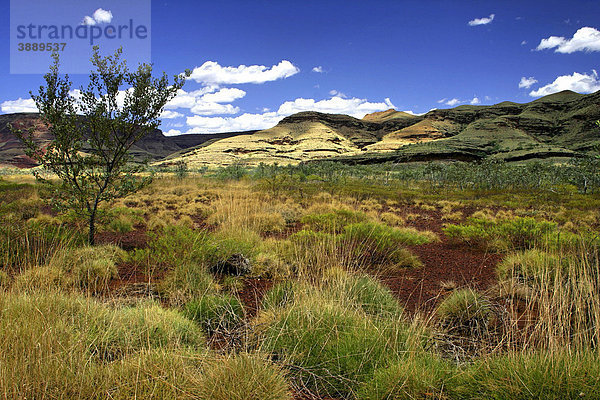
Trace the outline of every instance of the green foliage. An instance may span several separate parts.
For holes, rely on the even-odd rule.
[[[211,274],[208,273],[205,266],[191,262],[179,263],[171,270],[170,270],[165,278],[161,283],[160,288],[164,295],[174,303],[184,303],[192,299],[201,297],[208,294],[211,294],[216,291],[216,285]]]
[[[293,281],[287,280],[278,283],[268,290],[263,297],[261,305],[262,305],[262,309],[266,310],[286,307],[294,302],[295,297],[296,285]]]
[[[244,309],[239,299],[228,294],[218,295],[213,295],[209,294],[188,302],[184,308],[184,314],[189,318],[195,321],[209,334],[219,330],[229,330],[234,328],[243,320],[244,314]]]
[[[315,231],[322,231],[332,233],[341,233],[346,225],[366,221],[368,217],[363,213],[345,209],[339,209],[329,213],[315,214],[309,214],[302,217],[300,221],[305,225],[305,229],[309,229]]]
[[[216,360],[205,367],[199,385],[199,397],[206,400],[242,400],[249,399],[272,400],[289,400],[293,398],[289,390],[284,375],[280,369],[271,363],[256,355],[242,353],[223,359]]]
[[[409,266],[412,267],[421,265],[418,259],[402,246],[411,245],[418,245],[428,243],[432,241],[431,237],[427,236],[416,231],[403,228],[396,228],[374,222],[364,222],[360,223],[352,224],[346,226],[342,235],[340,235],[340,240],[346,245],[353,249],[356,265],[381,265],[405,267]]]
[[[51,262],[51,265],[60,268],[73,275],[75,282],[83,289],[89,290],[93,292],[100,292],[107,289],[109,281],[118,275],[116,264],[126,257],[126,253],[119,248],[113,245],[104,245],[95,247],[85,247],[74,249],[66,249],[57,254]]]
[[[398,301],[389,290],[375,279],[369,276],[350,276],[334,287],[334,291],[341,293],[352,303],[357,305],[368,315],[386,317],[398,317],[403,314],[403,310]]]
[[[193,322],[185,318],[176,311],[164,309],[154,302],[140,304],[134,307],[127,307],[107,312],[101,312],[91,316],[91,323],[85,327],[88,331],[85,338],[88,342],[90,352],[104,360],[113,360],[130,353],[144,349],[165,348],[190,348],[204,346],[204,337],[202,333]]]
[[[485,332],[491,319],[492,315],[491,303],[478,293],[471,289],[459,289],[451,294],[442,301],[437,308],[435,313],[441,325],[445,328],[449,330],[467,333],[476,332]]]
[[[489,245],[498,250],[521,249],[529,249],[538,246],[556,246],[560,240],[559,232],[555,223],[528,217],[518,217],[496,221],[488,219],[476,218],[470,217],[467,223],[455,225],[453,224],[448,225],[443,229],[446,235],[451,238],[455,238],[480,245]],[[563,241],[568,239],[568,236],[563,235]]]
[[[542,399],[592,399],[597,397],[600,392],[600,361],[596,352],[588,352],[581,354],[564,351],[549,353],[543,352],[519,353],[493,357],[477,362],[462,373],[457,375],[448,385],[450,398],[461,399],[486,399],[509,400]]]
[[[286,308],[275,310],[266,319],[266,326],[261,327],[262,331],[258,340],[261,345],[261,350],[269,352],[285,360],[291,377],[300,387],[305,387],[321,396],[326,396],[347,398],[364,382],[369,379],[373,371],[388,364],[392,360],[397,359],[400,353],[404,351],[406,327],[396,321],[387,323],[379,322],[368,317],[361,311],[346,307],[342,304],[318,296],[300,299]]]
[[[524,283],[529,283],[533,281],[540,281],[543,279],[553,280],[557,269],[563,269],[568,268],[568,259],[561,259],[555,255],[538,249],[531,249],[507,255],[498,266],[497,270],[499,278],[504,279],[515,278]]]
[[[136,175],[143,167],[131,165],[131,155],[127,152],[137,142],[152,132],[160,123],[159,117],[165,104],[174,97],[185,82],[185,76],[179,75],[174,77],[174,82],[170,83],[165,73],[158,79],[152,78],[152,65],[141,64],[136,71],[130,72],[125,62],[121,60],[122,49],[118,49],[113,56],[101,57],[98,46],[94,46],[91,60],[94,70],[90,73],[88,86],[81,88],[81,96],[79,100],[72,95],[72,84],[68,76],[59,75],[59,53],[52,53],[54,61],[45,77],[45,86],[41,86],[37,95],[32,94],[43,123],[47,125],[53,139],[45,149],[41,149],[33,139],[33,135],[18,130],[14,131],[26,146],[27,154],[39,163],[44,169],[56,175],[61,183],[55,186],[55,199],[63,208],[76,211],[87,220],[89,226],[88,243],[94,245],[96,219],[101,203],[132,193],[148,183],[149,179]],[[118,99],[121,93],[126,93],[122,104]],[[37,177],[43,179],[42,175],[38,172]],[[82,154],[84,146],[87,154]]]
[[[356,397],[362,400],[383,400],[444,399],[447,382],[455,371],[450,363],[430,354],[416,354],[393,364],[389,367],[378,369],[374,374],[373,379],[362,386]]]

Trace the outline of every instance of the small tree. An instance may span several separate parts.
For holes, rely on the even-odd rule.
[[[150,177],[142,177],[137,174],[143,170],[144,164],[133,164],[129,151],[133,144],[140,140],[157,128],[160,122],[159,117],[166,103],[175,96],[189,74],[175,76],[172,85],[164,72],[161,78],[152,78],[152,65],[142,64],[133,73],[121,59],[122,50],[118,49],[113,56],[102,57],[99,53],[99,48],[95,45],[91,60],[93,67],[87,87],[81,87],[79,96],[75,97],[68,75],[59,76],[59,56],[55,52],[49,74],[44,75],[45,85],[40,86],[38,94],[30,93],[40,113],[41,121],[46,124],[53,138],[48,146],[42,149],[33,139],[31,130],[27,135],[23,130],[13,130],[26,146],[26,153],[41,165],[42,169],[55,174],[59,179],[54,198],[61,207],[73,210],[88,221],[88,241],[92,246],[95,241],[95,225],[101,203],[135,192],[150,182]],[[36,178],[43,179],[37,171]]]

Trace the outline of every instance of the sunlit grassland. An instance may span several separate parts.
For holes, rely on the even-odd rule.
[[[458,399],[597,398],[600,394],[600,269],[598,257],[600,196],[595,189],[584,193],[569,180],[543,181],[538,187],[501,180],[487,186],[471,176],[470,184],[438,180],[425,168],[408,171],[370,167],[266,167],[251,169],[236,166],[199,173],[157,172],[153,184],[110,205],[101,216],[99,233],[113,239],[143,233],[145,244],[124,250],[114,245],[84,246],[81,222],[72,213],[52,211],[45,186],[21,175],[3,175],[0,183],[0,396],[7,398],[118,398],[289,399],[301,391],[323,398],[397,399],[428,398]],[[411,249],[441,243],[466,243],[470,246],[502,255],[495,284],[484,290],[458,286],[445,295],[433,311],[406,312],[391,291],[378,279],[381,275],[400,274],[408,269],[427,268]],[[213,267],[241,254],[251,265],[247,278],[273,282],[253,316],[247,313],[239,296],[245,284],[243,278],[216,276]],[[123,265],[141,272],[150,290],[144,297],[113,290]],[[418,227],[437,220],[444,229],[434,232]]]

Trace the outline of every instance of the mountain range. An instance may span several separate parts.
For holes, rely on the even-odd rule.
[[[324,159],[355,164],[412,161],[447,160],[478,160],[489,157],[509,161],[536,159],[560,160],[595,150],[600,144],[600,129],[595,123],[600,117],[600,92],[584,95],[569,91],[563,91],[524,104],[505,102],[489,106],[465,105],[450,109],[436,109],[422,115],[415,115],[391,109],[366,115],[362,120],[345,115],[302,112],[286,117],[273,128],[257,131],[166,136],[158,129],[133,146],[131,151],[136,159],[150,158],[157,165],[168,166],[183,162],[192,168],[204,166],[222,166],[240,162],[250,165],[265,163],[293,164]],[[40,122],[37,114],[0,114],[0,164],[22,167],[32,166],[33,162],[24,155],[22,145],[6,126],[10,123],[33,129],[35,139],[42,145],[51,139],[47,129]]]

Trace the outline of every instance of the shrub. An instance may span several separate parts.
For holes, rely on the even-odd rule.
[[[510,219],[500,220],[493,220],[481,218],[474,218],[470,217],[467,223],[457,225],[449,224],[444,229],[445,234],[449,237],[472,243],[480,246],[488,245],[497,250],[505,251],[511,249],[528,249],[538,246],[557,246],[560,239],[556,224],[548,221],[539,221],[530,217],[515,217]],[[562,240],[573,239],[568,234]]]
[[[513,353],[502,356],[497,356],[482,360],[465,370],[462,374],[458,374],[448,385],[451,398],[462,399],[490,399],[507,400],[596,398],[600,392],[600,360],[595,352],[589,351],[578,353],[564,350],[550,353],[546,352]]]
[[[345,226],[352,223],[356,223],[365,221],[369,218],[363,213],[345,209],[339,209],[328,213],[314,214],[309,214],[302,217],[300,221],[310,230],[334,233],[338,233],[342,232]]]
[[[484,298],[472,289],[459,289],[451,294],[439,304],[436,310],[436,315],[441,325],[447,329],[467,333],[485,331],[492,316],[492,311],[490,303]]]
[[[293,398],[288,388],[284,375],[281,370],[271,363],[255,355],[245,354],[239,354],[224,359],[220,359],[210,363],[205,367],[199,384],[198,393],[201,398],[207,400],[243,400],[250,399],[273,400],[289,400]]]
[[[126,254],[123,250],[113,245],[104,245],[92,247],[88,246],[76,249],[68,249],[64,250],[53,259],[50,264],[52,266],[59,266],[67,272],[72,274],[76,283],[82,288],[95,292],[99,292],[108,288],[108,284],[110,280],[118,276],[116,263],[125,258]]]
[[[215,292],[216,286],[211,274],[207,272],[205,267],[199,264],[191,262],[177,264],[167,275],[161,283],[160,288],[163,293],[175,304],[182,304],[194,298],[199,298],[207,294],[211,294]]]
[[[405,351],[405,327],[397,322],[381,324],[365,315],[362,311],[346,307],[338,302],[316,295],[297,300],[290,306],[282,309],[266,311],[258,315],[258,319],[265,321],[258,338],[262,350],[269,352],[285,360],[291,377],[299,387],[305,387],[321,396],[348,397],[357,389],[361,382],[368,380],[375,369],[382,367]],[[269,313],[269,317],[261,317]]]
[[[211,334],[218,330],[229,330],[234,328],[244,319],[244,309],[240,301],[235,297],[227,294],[219,295],[211,295],[209,294],[187,303],[184,309],[184,314],[189,318],[197,322],[207,333]]]
[[[554,273],[557,268],[563,268],[565,259],[561,261],[558,257],[547,252],[535,249],[532,249],[510,254],[506,256],[502,262],[498,265],[497,270],[500,279],[506,279],[515,278],[524,283],[534,281],[539,281],[544,278],[553,279]]]
[[[360,400],[419,399],[431,398],[440,399],[447,398],[444,396],[446,381],[451,375],[453,369],[449,363],[442,360],[433,355],[425,354],[416,354],[375,372],[372,380],[363,385],[357,395]]]
[[[402,246],[409,245],[418,245],[431,242],[433,239],[429,236],[410,229],[393,228],[385,225],[372,222],[362,222],[364,223],[351,224],[346,226],[340,239],[351,248],[356,259],[356,265],[363,265],[416,266],[420,265],[418,259]]]
[[[361,308],[367,315],[391,317],[392,316],[398,317],[403,314],[403,310],[397,300],[388,289],[371,277],[367,276],[359,276],[357,277],[351,276],[341,284],[339,289],[334,289],[342,293],[354,304]]]
[[[262,309],[266,310],[271,309],[278,308],[282,308],[287,306],[293,303],[295,296],[296,285],[291,281],[287,280],[278,283],[268,290],[263,297],[262,302]]]

